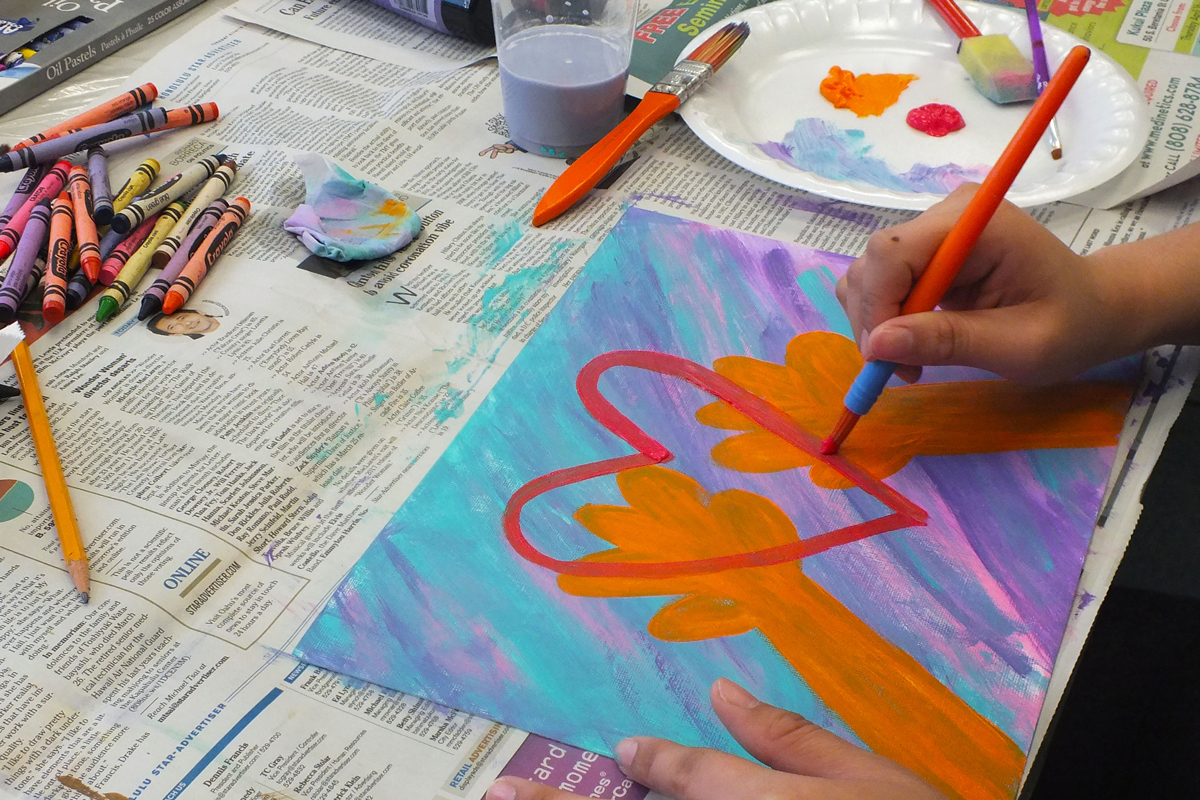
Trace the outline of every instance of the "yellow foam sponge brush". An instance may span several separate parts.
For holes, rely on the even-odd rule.
[[[1036,99],[1038,93],[1033,65],[1020,52],[1007,36],[995,34],[961,39],[957,54],[959,62],[975,84],[980,93],[995,103],[1004,104]]]
[[[977,26],[953,0],[928,0],[930,4],[959,39],[958,60],[981,93],[993,102],[1004,104],[1036,99],[1038,94],[1034,68],[1031,62],[1025,58],[1007,36],[998,34],[983,35]]]

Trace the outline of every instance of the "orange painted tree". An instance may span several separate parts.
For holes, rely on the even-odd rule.
[[[695,576],[658,579],[559,577],[560,588],[569,594],[598,597],[659,596],[684,595],[661,609],[648,624],[649,633],[666,641],[693,641],[760,631],[820,697],[873,751],[902,763],[953,797],[969,800],[996,800],[1013,797],[1026,756],[1011,738],[945,687],[915,659],[883,638],[803,573],[799,562]],[[574,516],[586,529],[615,547],[585,556],[584,561],[656,562],[705,558],[754,551],[795,541],[799,537],[792,522],[776,504],[761,495],[733,489],[710,495],[691,477],[656,465],[619,472],[617,483],[628,506],[587,505]]]

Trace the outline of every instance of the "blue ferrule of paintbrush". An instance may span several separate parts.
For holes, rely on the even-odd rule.
[[[849,389],[844,399],[845,408],[859,416],[866,415],[878,399],[897,367],[898,363],[882,360],[875,360],[866,363]]]

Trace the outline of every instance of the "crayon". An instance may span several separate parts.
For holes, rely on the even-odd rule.
[[[158,161],[152,158],[148,158],[140,164],[114,197],[113,202],[114,211],[119,211],[123,209],[136,197],[142,194],[153,182],[159,173],[161,167]]]
[[[215,103],[207,103],[171,110],[156,108],[123,117],[116,120],[86,128],[18,150],[13,150],[0,156],[0,172],[8,172],[56,159],[71,153],[137,135],[204,123],[217,119],[219,113]]]
[[[126,235],[112,250],[103,262],[99,275],[99,284],[110,285],[135,251],[139,248],[142,242],[148,237],[158,220],[159,215],[154,215]]]
[[[163,209],[174,201],[184,196],[192,189],[209,179],[221,164],[223,156],[208,156],[193,163],[158,187],[143,195],[114,215],[110,223],[113,230],[125,232],[137,227],[149,216]]]
[[[82,268],[93,282],[98,275],[102,260],[100,256],[98,232],[95,223],[88,212],[92,195],[88,172],[81,167],[77,166],[71,169],[69,175],[69,192],[72,203],[77,244],[77,258]]]
[[[158,247],[153,256],[152,267],[161,268],[167,264],[202,213],[218,198],[224,195],[229,189],[234,179],[237,167],[236,162],[227,159],[204,184],[193,198],[184,213],[169,234]]]
[[[141,281],[151,264],[153,254],[175,225],[186,208],[183,201],[175,201],[162,211],[156,223],[149,234],[130,257],[100,298],[96,318],[99,323],[117,314]]]
[[[87,169],[91,190],[92,201],[90,212],[96,226],[108,225],[114,213],[107,155],[106,151],[101,146],[88,149]]]
[[[50,200],[43,200],[33,210],[28,218],[24,233],[18,245],[0,290],[0,325],[7,325],[15,320],[17,311],[28,289],[27,280],[33,271],[36,259],[47,238],[49,229]]]
[[[139,320],[145,320],[161,311],[164,297],[187,263],[203,243],[208,234],[228,208],[229,204],[222,198],[218,198],[204,210],[173,255],[144,295],[138,316]]]
[[[17,150],[84,128],[108,122],[136,111],[139,107],[147,105],[157,98],[158,91],[154,83],[147,83],[96,106],[80,114],[17,143],[12,149]]]
[[[84,270],[80,269],[71,276],[66,289],[66,308],[71,311],[78,309],[87,299],[94,287],[94,282],[89,278]]]
[[[15,192],[3,210],[0,214],[0,229],[4,228],[17,210],[21,207],[29,195],[45,176],[49,169],[48,165],[43,165],[28,170],[22,178]]]
[[[183,306],[236,233],[250,211],[250,203],[245,197],[238,197],[232,203],[185,266],[179,276],[174,282],[164,298],[162,312],[170,315]]]
[[[74,224],[74,215],[72,202],[67,193],[63,192],[52,202],[49,233],[49,243],[42,311],[44,320],[51,324],[57,324],[64,317],[66,290]]]
[[[52,199],[58,196],[66,182],[71,164],[65,161],[59,161],[47,173],[0,232],[0,260],[16,249],[33,209],[44,200],[48,203]]]

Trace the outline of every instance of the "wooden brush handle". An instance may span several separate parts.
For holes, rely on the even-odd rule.
[[[534,216],[534,224],[539,225],[556,217],[580,200],[608,173],[630,147],[655,123],[680,106],[679,98],[672,94],[650,91],[630,115],[566,169],[554,183],[540,202]]]
[[[929,0],[929,2],[955,34],[961,39],[965,39],[980,36],[981,32],[959,6],[952,0]],[[1031,3],[1034,0],[1026,0]]]

